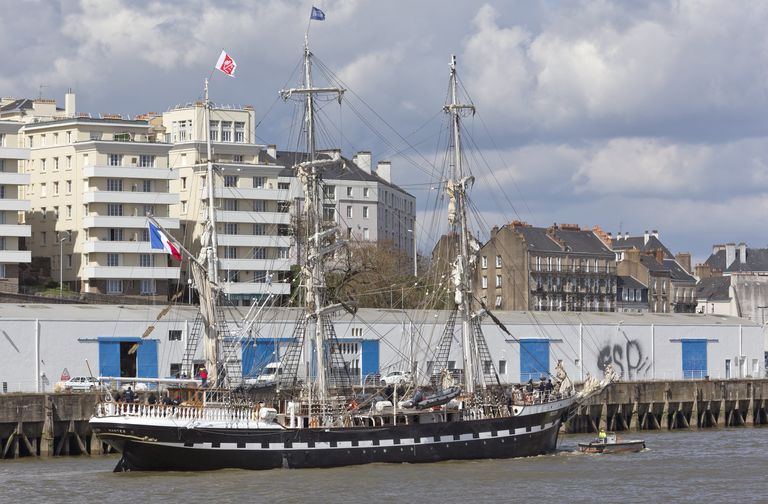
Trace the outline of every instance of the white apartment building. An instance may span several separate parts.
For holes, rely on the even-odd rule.
[[[106,116],[98,119],[80,116],[25,124],[21,131],[30,154],[24,170],[30,180],[24,194],[32,206],[26,220],[34,230],[27,244],[34,258],[50,258],[50,277],[57,281],[60,274],[69,288],[83,293],[155,296],[161,300],[177,290],[180,269],[163,251],[151,250],[148,238],[146,213],[152,213],[167,230],[179,230],[179,219],[170,217],[170,207],[179,203],[178,194],[169,191],[171,182],[178,180],[178,172],[168,168],[169,144],[158,142],[148,122],[135,120],[125,120],[118,116]]]
[[[337,223],[343,237],[352,241],[389,242],[397,249],[412,257],[414,253],[415,197],[393,183],[391,179],[391,163],[387,161],[379,161],[375,170],[372,170],[372,157],[369,151],[361,151],[354,155],[352,160],[345,159],[324,169],[323,177],[324,189],[324,219]],[[287,168],[282,174],[281,181],[292,181],[293,197],[304,199],[292,168],[301,159],[302,154],[280,151],[275,158],[275,162]],[[327,157],[328,153],[320,153],[319,158]]]
[[[20,198],[20,188],[29,183],[29,175],[21,173],[20,164],[29,158],[29,150],[20,147],[18,132],[22,125],[20,122],[0,121],[0,291],[18,293],[19,264],[31,262],[31,252],[19,249],[19,237],[30,237],[31,231],[30,225],[20,224],[19,214],[29,210],[30,202]]]
[[[285,297],[290,294],[290,270],[293,263],[289,187],[289,182],[277,180],[283,167],[266,161],[265,148],[255,143],[255,112],[252,107],[224,108],[214,106],[211,111],[210,132],[214,170],[214,193],[220,279],[224,294],[235,304],[249,305],[253,300],[261,300],[270,295]],[[177,238],[191,250],[198,251],[203,225],[208,218],[207,160],[205,110],[202,101],[174,108],[163,114],[162,121],[167,141],[174,145],[169,154],[170,165],[180,176],[172,182],[171,191],[180,195],[180,203],[173,210],[181,225]]]

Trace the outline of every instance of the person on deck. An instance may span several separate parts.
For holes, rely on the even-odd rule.
[[[199,373],[201,381],[202,386],[204,389],[207,385],[207,381],[208,375],[207,370],[203,367],[201,367]]]
[[[606,431],[602,428],[600,428],[598,435],[598,440],[603,443],[605,443],[607,440],[607,435]]]

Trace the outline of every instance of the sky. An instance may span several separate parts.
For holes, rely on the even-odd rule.
[[[456,54],[461,85],[478,114],[464,119],[468,169],[476,178],[473,194],[477,212],[475,232],[486,237],[489,228],[518,218],[540,227],[565,222],[636,235],[655,228],[672,252],[690,252],[698,263],[708,256],[713,244],[744,241],[751,247],[768,247],[765,226],[768,204],[768,4],[762,1],[462,1],[314,0],[327,16],[308,27],[311,51],[348,89],[344,105],[325,104],[321,115],[331,123],[323,138],[349,156],[360,150],[371,150],[374,160],[391,160],[393,181],[415,195],[419,202],[419,247],[428,251],[440,225],[430,213],[440,204],[435,173],[441,169],[446,120],[441,110],[446,100],[450,55]],[[226,48],[238,65],[235,79],[217,73],[211,80],[211,98],[218,103],[255,106],[258,142],[295,148],[294,107],[278,99],[278,89],[298,85],[298,73],[312,2],[293,0],[0,0],[0,95],[55,98],[61,105],[67,88],[76,90],[78,112],[136,114],[197,100],[222,48]]]

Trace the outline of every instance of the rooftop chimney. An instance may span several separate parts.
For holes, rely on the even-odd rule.
[[[377,167],[376,171],[377,175],[385,181],[391,184],[391,162],[387,161],[380,161],[377,163]]]
[[[697,264],[695,267],[695,276],[702,280],[710,278],[714,275],[710,266],[705,264]]]
[[[686,252],[687,253],[682,253],[675,254],[675,258],[680,265],[682,267],[689,273],[693,273],[693,270],[691,268],[691,254]]]
[[[371,151],[359,151],[353,158],[353,162],[361,169],[366,173],[371,174],[372,161],[371,160]]]
[[[645,230],[644,233],[644,245],[646,245],[648,243],[649,239],[649,234],[648,230]]]
[[[633,247],[633,248],[626,250],[625,255],[626,260],[633,263],[639,263],[640,259],[640,252],[637,248]]]
[[[498,226],[493,226],[490,233],[491,237],[491,238],[495,237],[499,230]]]
[[[659,238],[659,235],[658,230],[652,230],[651,235],[657,239]]]
[[[735,260],[735,250],[736,246],[735,243],[726,243],[725,245],[726,259],[725,264],[725,268],[728,268]]]
[[[655,257],[656,261],[660,264],[663,264],[664,258],[664,251],[660,248],[655,250]]]
[[[274,144],[269,144],[271,145],[267,145],[266,150],[267,155],[274,159],[278,158],[277,157],[277,152],[276,145]]]
[[[742,242],[738,245],[739,251],[739,260],[741,264],[746,264],[747,254],[747,248],[746,243]]]
[[[65,113],[66,117],[74,117],[76,112],[76,96],[73,90],[70,88],[65,95]]]

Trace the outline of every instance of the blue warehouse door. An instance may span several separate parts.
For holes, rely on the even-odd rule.
[[[688,340],[682,340],[682,357],[683,379],[700,379],[707,375],[707,340],[703,339],[690,339]]]
[[[379,362],[380,356],[379,340],[361,340],[361,372],[364,380],[368,375],[374,375],[379,373]]]
[[[143,340],[138,343],[137,360],[137,377],[158,378],[157,340]]]
[[[121,372],[120,369],[120,340],[106,340],[99,337],[99,360],[98,367],[100,376],[106,376],[119,377]]]
[[[520,382],[526,382],[530,379],[539,380],[540,376],[549,374],[549,339],[524,339],[520,341]]]
[[[258,376],[267,364],[279,360],[275,339],[256,338],[258,339],[250,339],[242,341],[242,372],[244,378],[254,378]]]

